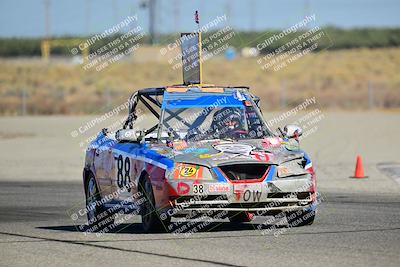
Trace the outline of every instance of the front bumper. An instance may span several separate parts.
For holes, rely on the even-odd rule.
[[[177,216],[189,214],[193,212],[200,213],[219,212],[223,211],[234,212],[247,212],[254,213],[257,215],[274,215],[283,212],[287,212],[308,209],[312,208],[313,202],[313,193],[308,191],[302,192],[271,192],[271,188],[275,189],[277,188],[268,186],[261,187],[262,191],[256,191],[261,188],[258,185],[246,185],[245,189],[236,191],[234,189],[230,192],[223,194],[193,195],[181,196],[170,201],[174,216]]]

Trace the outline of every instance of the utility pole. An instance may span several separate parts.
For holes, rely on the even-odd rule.
[[[155,16],[156,0],[149,0],[149,7],[148,5],[149,11],[149,30],[150,40],[150,44],[155,44]]]
[[[179,26],[180,22],[179,24],[180,12],[179,7],[180,5],[179,0],[174,0],[174,32],[179,32],[179,29],[178,31],[180,24]]]
[[[86,9],[85,12],[86,13],[85,16],[85,33],[88,37],[90,34],[90,0],[86,0],[85,3],[86,4],[85,9]]]
[[[45,39],[49,40],[50,38],[50,23],[51,25],[50,18],[50,9],[51,1],[49,0],[44,0],[45,12]]]
[[[304,0],[304,18],[305,18],[310,15],[311,15],[311,11],[310,4],[309,0]],[[306,29],[311,27],[307,27],[307,25],[304,25],[304,30],[308,30]]]
[[[118,9],[116,0],[113,0],[112,2],[112,6],[113,16],[114,24],[117,24],[118,22]]]
[[[227,21],[228,20],[231,22],[232,8],[230,0],[227,0],[225,3],[225,12],[227,17]],[[231,24],[232,26],[232,23],[230,23]]]
[[[253,32],[255,32],[256,22],[256,16],[255,11],[256,11],[255,7],[256,9],[256,5],[254,1],[255,0],[251,0],[249,4],[251,5],[249,5],[250,17],[249,15],[250,19],[250,30],[248,31]]]

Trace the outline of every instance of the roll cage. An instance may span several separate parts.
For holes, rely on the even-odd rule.
[[[167,87],[147,88],[139,90],[131,95],[129,99],[129,114],[123,126],[123,129],[132,129],[134,123],[138,117],[136,108],[139,102],[140,102],[157,118],[159,122],[148,129],[144,130],[145,135],[154,132],[159,126],[161,115],[161,109],[163,100],[164,92],[168,90],[174,91],[172,90],[180,91],[185,90],[189,91],[190,88],[201,88],[201,90],[212,90],[217,88],[221,89],[221,88],[245,90],[245,91],[249,92],[249,87],[243,86],[225,86],[203,85],[199,86],[173,85],[174,86]],[[185,125],[190,126],[184,119],[179,116],[182,110],[174,111],[166,110],[169,116],[164,119],[164,124],[168,126],[168,121],[173,118],[176,118],[183,122]],[[259,104],[260,98],[251,94],[250,95],[257,106],[259,108]],[[160,110],[158,110],[151,105],[152,104]]]

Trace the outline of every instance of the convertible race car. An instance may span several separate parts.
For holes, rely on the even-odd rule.
[[[298,145],[302,130],[294,125],[288,125],[276,132],[271,131],[265,122],[259,106],[259,98],[251,94],[249,88],[241,86],[234,87],[197,84],[199,85],[177,85],[158,88],[150,88],[137,91],[130,97],[129,114],[121,129],[113,133],[104,128],[87,149],[83,176],[89,225],[95,231],[113,222],[117,212],[137,212],[141,217],[144,230],[164,229],[171,230],[172,218],[185,217],[189,219],[204,216],[224,219],[228,218],[231,222],[249,222],[256,216],[286,216],[290,226],[311,225],[315,216],[317,199],[316,194],[316,178],[310,158]],[[150,122],[150,115],[157,119],[156,123],[143,128],[137,128],[137,121]]]

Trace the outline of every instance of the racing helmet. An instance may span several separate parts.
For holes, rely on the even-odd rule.
[[[220,129],[225,127],[227,131],[239,130],[244,128],[242,115],[239,109],[237,108],[230,107],[226,107],[219,110],[214,113],[213,118],[213,123],[215,126],[218,125],[217,129]]]

